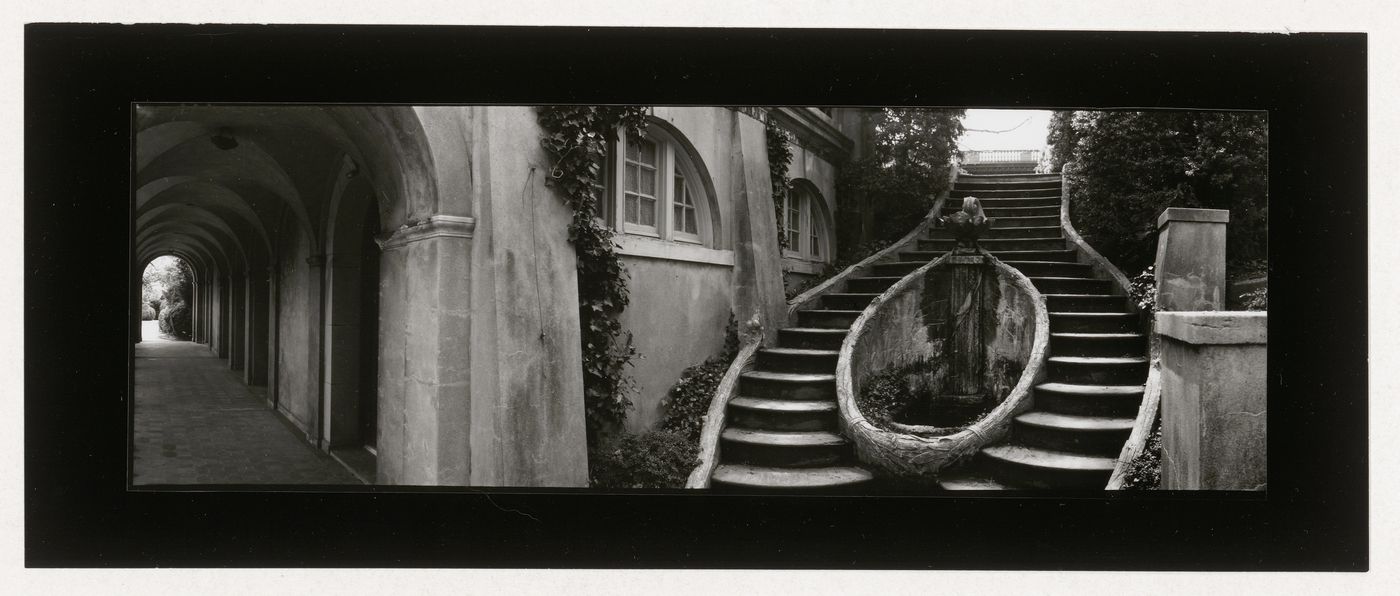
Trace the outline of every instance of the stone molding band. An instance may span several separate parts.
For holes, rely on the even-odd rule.
[[[385,238],[374,239],[382,251],[387,251],[397,249],[412,243],[428,239],[443,237],[472,239],[475,226],[475,219],[471,217],[442,215],[434,215],[425,220],[401,227]]]

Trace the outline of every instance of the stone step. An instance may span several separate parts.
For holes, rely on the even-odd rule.
[[[1052,261],[1019,261],[1003,260],[1004,263],[1016,269],[1028,277],[1056,277],[1079,278],[1090,278],[1093,274],[1092,267],[1087,264],[1074,262]]]
[[[1137,314],[1121,312],[1057,312],[1051,311],[1049,315],[1050,329],[1052,333],[1060,332],[1071,333],[1109,333],[1134,332],[1139,330],[1139,318]]]
[[[1001,444],[984,448],[981,453],[987,460],[994,478],[1003,483],[1039,488],[1060,489],[1104,489],[1116,462],[1114,457],[1101,457],[1069,453],[1014,444]]]
[[[1051,450],[1108,457],[1116,457],[1127,439],[1135,421],[1133,417],[1108,417],[1069,415],[1044,411],[1033,411],[1022,414],[1014,419],[1012,434],[1014,443]]]
[[[873,475],[865,469],[854,466],[844,466],[809,468],[784,468],[766,467],[737,464],[722,464],[716,467],[711,478],[711,486],[717,488],[751,489],[821,490],[860,487],[871,482]]]
[[[1060,217],[1060,207],[1055,205],[1036,207],[1004,207],[988,208],[984,206],[984,215],[990,218],[996,219],[1012,217],[1054,217],[1057,225]],[[961,206],[951,207],[946,206],[942,213],[943,215],[960,210]]]
[[[1072,249],[1059,248],[1050,250],[1012,251],[989,251],[995,257],[1003,261],[1044,261],[1067,262],[1076,262],[1077,256],[1076,251]]]
[[[1025,228],[1029,227],[1040,228],[1058,228],[1060,221],[1058,214],[1052,215],[997,217],[988,214],[987,216],[992,220],[992,230],[1008,228]]]
[[[1060,187],[1040,188],[1034,188],[968,189],[955,186],[950,192],[947,203],[954,203],[960,205],[963,198],[970,196],[976,197],[980,200],[991,198],[1040,198],[1053,197],[1058,199],[1061,195]]]
[[[826,309],[841,310],[862,310],[867,306],[880,294],[876,293],[862,293],[832,292],[822,295],[822,304]]]
[[[835,375],[830,373],[823,374],[815,373],[787,373],[758,370],[752,370],[740,374],[739,394],[743,396],[795,400],[835,400]]]
[[[951,193],[967,191],[974,192],[981,190],[1028,190],[1051,189],[1058,190],[1062,188],[1062,182],[1060,178],[1051,179],[1020,181],[1003,181],[959,180],[953,184]]]
[[[1131,385],[1097,385],[1050,382],[1040,384],[1034,387],[1033,401],[1035,410],[1069,415],[1088,416],[1135,417],[1143,398],[1144,388],[1143,384]]]
[[[728,402],[726,426],[762,430],[791,431],[838,431],[837,403],[833,401],[801,401],[738,396]]]
[[[992,197],[984,198],[978,197],[985,214],[985,210],[989,208],[1046,207],[1052,207],[1059,208],[1061,200],[1057,195],[1047,197],[1015,198],[1004,198]],[[945,211],[950,210],[961,210],[961,198],[956,201],[950,198],[944,205]]]
[[[1107,295],[1110,291],[1112,282],[1108,280],[1089,278],[1065,277],[1046,277],[1028,276],[1037,289],[1044,294],[1079,295]]]
[[[779,330],[779,346],[788,348],[811,349],[839,349],[849,332],[849,329],[835,329],[813,328],[792,327]]]
[[[1027,176],[1033,174],[1037,164],[1028,162],[1024,163],[991,163],[961,164],[961,170],[978,175],[1008,175]]]
[[[1058,225],[1029,227],[998,227],[995,225],[982,236],[978,242],[994,240],[1030,238],[1062,238],[1062,230]],[[948,232],[941,229],[937,231],[947,234]]]
[[[852,293],[882,293],[901,279],[902,276],[885,276],[883,277],[861,277],[848,279],[846,283],[846,291]]]
[[[756,367],[762,370],[774,372],[807,373],[830,373],[835,371],[838,354],[838,350],[786,348],[770,348],[758,350],[756,361]]]
[[[853,455],[848,441],[839,434],[823,431],[800,431],[792,432],[766,431],[737,428],[726,428],[721,434],[720,452],[724,462],[750,465],[793,468],[829,466],[850,461]]]
[[[902,261],[900,262],[875,264],[871,269],[874,275],[885,277],[902,277],[909,274],[928,263],[928,261]]]
[[[982,174],[974,173],[962,174],[957,178],[956,183],[993,182],[1035,182],[1058,181],[1062,179],[1060,173],[1035,173],[998,174]]]
[[[1100,385],[1131,385],[1145,383],[1148,363],[1146,357],[1098,357],[1076,356],[1051,356],[1047,359],[1048,367],[1048,380],[1054,382]]]
[[[1140,356],[1146,352],[1146,336],[1138,333],[1096,333],[1074,332],[1052,332],[1049,345],[1049,355],[1054,356]]]
[[[1008,239],[984,238],[979,240],[979,246],[984,249],[995,254],[1002,251],[1037,251],[1064,250],[1066,241],[1061,236],[1040,238],[1012,238]],[[917,250],[922,251],[937,251],[946,252],[953,249],[957,243],[951,238],[940,238],[936,239],[921,239],[917,241]]]
[[[1050,312],[1070,312],[1081,313],[1090,312],[1113,313],[1124,313],[1128,312],[1126,297],[1114,295],[1064,294],[1054,294],[1041,292],[1046,296],[1047,308]]]
[[[992,491],[1011,490],[1024,490],[1024,488],[1000,482],[989,473],[976,466],[976,471],[968,470],[959,470],[940,475],[938,482],[940,488],[951,491],[974,490]],[[966,466],[971,469],[975,466]]]
[[[863,311],[859,310],[806,309],[798,311],[798,322],[801,327],[833,328],[848,328]]]

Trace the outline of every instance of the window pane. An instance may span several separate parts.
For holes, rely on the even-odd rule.
[[[632,194],[625,195],[625,221],[629,223],[638,223],[639,217],[639,200],[637,196]]]
[[[693,207],[686,210],[686,222],[684,231],[693,234],[698,234],[698,225],[696,211]]]
[[[656,187],[656,174],[655,170],[644,167],[640,169],[640,184],[638,191],[642,194],[652,196],[657,196]]]
[[[679,231],[683,231],[683,225],[685,214],[685,206],[678,204],[673,204],[673,229]]]
[[[629,163],[625,169],[626,170],[624,190],[628,192],[637,192],[638,188],[638,167]]]
[[[644,197],[639,200],[640,216],[639,224],[641,225],[654,227],[656,224],[656,200]]]
[[[639,156],[639,144],[628,141],[626,144],[627,147],[626,154],[627,159],[633,161],[637,161]]]
[[[657,163],[657,146],[653,141],[643,140],[640,144],[640,154],[638,161],[645,164],[655,166]]]

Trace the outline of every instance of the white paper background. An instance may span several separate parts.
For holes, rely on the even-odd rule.
[[[1400,593],[1397,577],[1397,451],[1397,339],[1396,279],[1389,270],[1370,270],[1370,366],[1371,572],[1366,574],[1265,574],[992,572],[825,572],[445,570],[23,570],[22,305],[22,244],[23,24],[29,22],[346,23],[519,25],[732,26],[891,28],[1369,32],[1370,157],[1369,254],[1393,258],[1397,253],[1400,191],[1391,159],[1400,154],[1395,103],[1400,13],[1395,2],[1298,0],[1235,2],[1212,0],[1143,1],[829,0],[706,0],[695,7],[641,0],[609,2],[530,0],[488,2],[410,0],[322,2],[290,1],[105,0],[87,2],[20,0],[0,9],[0,110],[6,136],[0,147],[0,198],[7,216],[0,221],[0,322],[0,378],[5,379],[0,407],[0,466],[9,478],[0,492],[0,594],[484,594],[488,593],[607,594],[1091,594]],[[1325,448],[1326,432],[1313,436]]]

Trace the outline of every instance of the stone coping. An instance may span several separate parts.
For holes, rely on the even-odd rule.
[[[1174,221],[1210,223],[1229,223],[1229,211],[1220,209],[1179,208],[1166,208],[1158,219],[1157,225],[1159,229],[1169,222]]]
[[[1160,335],[1189,344],[1267,344],[1267,312],[1261,311],[1179,311],[1156,313],[1156,330]]]

